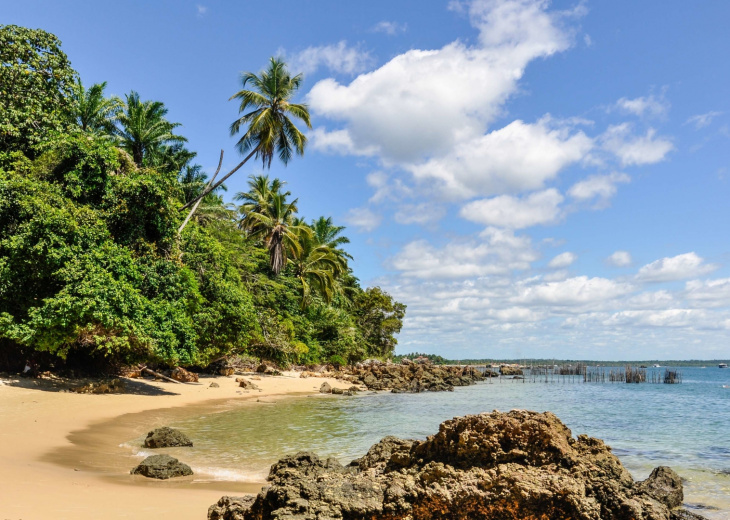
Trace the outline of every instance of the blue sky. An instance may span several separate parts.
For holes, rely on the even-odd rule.
[[[137,90],[143,98],[163,101],[205,169],[213,170],[221,147],[226,151],[225,167],[239,162],[228,129],[238,110],[227,98],[240,88],[240,72],[261,70],[271,55],[284,56],[294,72],[306,74],[299,100],[309,104],[314,128],[306,154],[285,167],[274,165],[270,173],[287,181],[306,218],[328,215],[348,227],[355,272],[366,285],[378,284],[409,306],[398,352],[425,351],[453,357],[662,358],[727,358],[730,354],[730,261],[729,232],[730,134],[728,2],[499,0],[448,1],[116,2],[0,1],[0,22],[36,27],[55,33],[86,84],[107,80],[109,95]],[[248,175],[262,172],[259,165],[249,164],[228,182],[229,195],[243,189]]]

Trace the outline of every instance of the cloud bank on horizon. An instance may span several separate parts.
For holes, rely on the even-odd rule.
[[[409,49],[374,68],[371,55],[342,43],[305,51],[302,59],[325,64],[341,76],[325,78],[314,84],[305,99],[320,123],[310,134],[312,148],[317,152],[360,158],[373,166],[366,179],[373,192],[346,216],[350,226],[371,234],[387,221],[402,226],[422,226],[427,235],[408,234],[383,261],[388,273],[376,281],[409,307],[398,351],[438,352],[453,358],[482,357],[548,356],[581,358],[722,357],[730,331],[730,278],[708,279],[719,267],[694,251],[680,250],[639,266],[615,235],[605,239],[617,246],[600,259],[584,259],[579,241],[562,248],[561,225],[609,208],[616,197],[649,169],[670,160],[677,149],[675,138],[660,131],[672,108],[665,88],[659,93],[648,84],[646,96],[607,99],[596,110],[612,119],[597,123],[581,113],[554,118],[548,105],[534,119],[509,117],[513,99],[530,95],[522,83],[529,66],[541,60],[543,70],[559,55],[569,54],[581,41],[593,48],[597,44],[580,32],[581,20],[590,15],[583,2],[568,10],[554,10],[546,0],[474,0],[449,4],[451,16],[467,16],[474,36],[449,42],[436,49]],[[723,113],[711,111],[688,118],[684,124],[699,131]],[[391,35],[398,31],[385,24],[377,30]]]

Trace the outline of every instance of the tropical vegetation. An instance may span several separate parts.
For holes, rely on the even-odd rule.
[[[293,119],[311,127],[308,109],[293,99],[302,82],[302,75],[290,75],[283,60],[272,59],[264,72],[243,74],[242,89],[230,98],[239,102],[239,116],[230,127],[244,161],[217,181],[195,163],[196,152],[187,149],[181,123],[170,121],[164,102],[143,99],[135,90],[121,98],[105,96],[106,83],[85,86],[61,49],[61,42],[48,32],[0,25],[0,366],[14,367],[28,358],[47,364],[103,365],[138,362],[201,367],[228,354],[246,354],[285,363],[349,363],[368,357],[391,357],[406,308],[378,287],[363,289],[353,272],[344,228],[325,215],[309,221],[298,214],[298,199],[285,189],[286,182],[266,175],[250,176],[248,191],[233,195],[233,203],[225,202],[225,181],[253,156],[268,168],[275,156],[284,163],[305,151],[306,137],[294,124]]]

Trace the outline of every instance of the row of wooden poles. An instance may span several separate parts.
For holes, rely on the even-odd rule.
[[[663,373],[659,370],[649,370],[644,367],[634,367],[630,365],[623,367],[611,367],[589,366],[580,363],[573,365],[549,365],[522,367],[523,375],[494,377],[499,383],[504,379],[514,382],[572,383],[576,382],[591,383],[636,383],[675,384],[682,383],[682,374],[680,370],[665,368]],[[487,372],[494,374],[496,368],[485,366],[471,366],[470,370],[476,370],[488,376]],[[492,383],[492,377],[487,377],[488,382]]]

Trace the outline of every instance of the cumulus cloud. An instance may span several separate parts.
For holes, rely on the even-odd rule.
[[[409,243],[396,255],[392,258],[390,263],[393,268],[401,272],[404,276],[430,279],[475,277],[510,273],[515,270],[524,270],[530,267],[531,262],[537,260],[538,256],[532,248],[529,238],[515,236],[512,232],[490,228],[482,232],[479,239],[467,239],[455,240],[440,248],[435,247],[425,240],[417,240]]]
[[[306,98],[313,112],[344,124],[344,129],[358,150],[376,149],[379,156],[386,161],[415,161],[448,151],[456,144],[483,134],[489,124],[501,111],[502,103],[514,92],[527,64],[534,59],[551,55],[569,47],[569,38],[559,27],[555,13],[546,12],[547,2],[540,0],[475,0],[469,7],[470,22],[479,32],[479,43],[471,47],[457,41],[435,50],[412,50],[397,56],[376,70],[359,76],[346,85],[329,78],[314,85]]]
[[[455,145],[449,153],[422,163],[406,167],[418,181],[438,181],[440,186],[456,197],[467,197],[516,192],[541,188],[548,180],[552,179],[565,167],[582,159],[592,147],[592,140],[582,132],[570,133],[567,127],[552,128],[548,117],[534,124],[530,124],[517,120],[504,127],[476,138]]]
[[[704,128],[710,125],[714,119],[718,116],[722,114],[722,112],[716,111],[711,111],[706,113],[694,115],[688,118],[685,123],[693,126],[697,130]]]
[[[524,303],[539,303],[560,306],[589,305],[606,301],[629,293],[634,289],[630,284],[617,282],[607,278],[580,276],[567,279],[563,281],[547,283],[526,287],[513,300]]]
[[[666,282],[680,280],[693,277],[705,275],[715,270],[718,266],[711,264],[706,264],[703,259],[693,252],[692,252],[671,257],[666,257],[647,264],[640,268],[636,276],[637,280],[645,282]]]
[[[291,60],[291,70],[299,70],[306,74],[314,72],[323,65],[334,72],[346,74],[355,74],[363,71],[373,64],[374,60],[368,52],[355,47],[350,47],[344,40],[335,44],[320,46],[311,46],[294,55]]]
[[[617,190],[617,184],[630,182],[630,177],[624,173],[616,172],[606,175],[594,175],[576,183],[568,191],[568,195],[574,199],[581,201],[590,201],[595,200],[597,206],[604,207],[615,194]]]
[[[471,221],[490,226],[495,226],[513,229],[520,229],[540,224],[548,224],[557,221],[560,215],[559,205],[563,201],[563,197],[555,188],[534,193],[522,198],[506,195],[471,202],[463,206],[459,213],[461,217]]]
[[[346,223],[356,228],[361,231],[369,232],[372,231],[378,227],[382,221],[382,216],[367,208],[352,208],[347,214],[344,219]]]
[[[405,32],[407,29],[407,24],[390,21],[379,21],[372,29],[373,32],[379,32],[387,34],[391,36],[401,32]]]
[[[685,288],[685,297],[689,300],[696,304],[707,306],[725,306],[730,305],[730,278],[725,278],[721,279],[709,280],[704,281],[698,280],[692,280],[687,282]]]
[[[641,117],[645,116],[652,117],[658,117],[666,115],[670,107],[669,102],[662,96],[656,97],[652,95],[630,99],[624,97],[618,100],[615,105],[615,108],[624,113],[632,114]]]
[[[610,126],[601,137],[601,142],[604,149],[614,154],[620,161],[623,166],[632,165],[652,164],[662,161],[670,151],[674,148],[672,143],[669,139],[656,136],[655,129],[649,129],[645,136],[637,136],[632,134],[632,126],[628,123]]]
[[[548,263],[548,267],[558,269],[564,268],[569,266],[573,264],[577,259],[577,255],[571,252],[565,252],[556,256]]]
[[[605,260],[610,265],[616,267],[626,267],[632,265],[632,259],[631,254],[627,251],[616,251]]]

